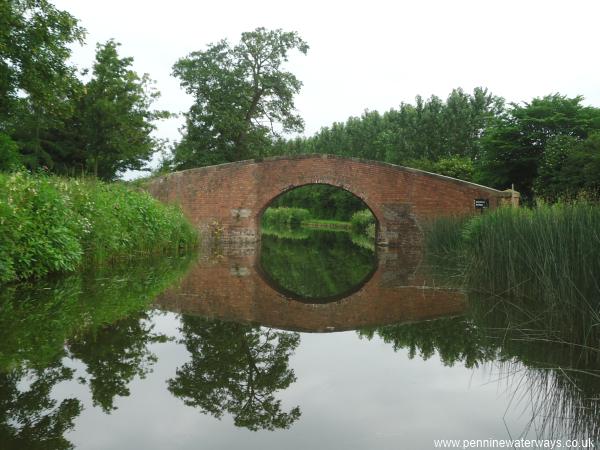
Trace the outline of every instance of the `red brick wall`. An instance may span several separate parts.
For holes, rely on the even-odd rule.
[[[359,197],[368,205],[378,219],[379,225],[377,240],[380,245],[401,245],[402,230],[409,223],[418,224],[424,220],[441,216],[475,214],[474,198],[489,198],[490,210],[510,200],[511,194],[482,186],[434,174],[384,163],[324,155],[306,155],[295,157],[277,157],[258,162],[246,161],[188,170],[169,174],[152,181],[148,188],[149,192],[162,201],[179,203],[188,218],[202,231],[205,238],[212,237],[227,241],[258,240],[260,231],[259,223],[261,213],[275,197],[293,188],[307,184],[324,183],[345,189]]]

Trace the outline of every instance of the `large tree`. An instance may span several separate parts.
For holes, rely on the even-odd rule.
[[[53,148],[48,145],[54,129],[60,128],[63,120],[71,114],[72,104],[68,98],[78,84],[74,68],[66,62],[71,54],[71,43],[83,41],[84,31],[78,24],[76,19],[68,13],[57,9],[46,0],[1,0],[0,5],[0,133],[10,137],[16,142],[25,162],[31,167],[39,165],[53,166]]]
[[[242,33],[240,42],[232,47],[226,39],[208,46],[206,50],[194,52],[176,62],[172,73],[181,80],[182,87],[194,97],[194,102],[186,116],[186,125],[182,139],[174,149],[174,164],[178,169],[239,160],[261,155],[264,147],[270,144],[271,140],[281,132],[303,131],[303,121],[294,109],[294,95],[298,93],[302,84],[292,73],[284,70],[283,65],[288,59],[288,53],[295,49],[305,54],[309,46],[294,32],[258,28],[254,31]]]
[[[114,179],[118,172],[128,169],[142,169],[158,148],[159,143],[150,133],[155,129],[154,120],[167,117],[169,113],[150,109],[153,102],[160,94],[154,89],[148,74],[139,75],[132,69],[133,57],[118,57],[118,43],[110,39],[107,43],[97,45],[96,61],[93,66],[93,77],[86,85],[79,106],[79,112],[73,124],[81,142],[86,169],[102,179]]]
[[[562,136],[583,140],[596,131],[600,130],[600,109],[582,105],[582,97],[569,98],[559,94],[553,94],[540,98],[535,98],[529,103],[511,105],[511,109],[488,128],[482,139],[483,153],[477,164],[476,178],[481,183],[500,188],[508,188],[512,183],[527,198],[532,196],[534,183],[549,143]]]

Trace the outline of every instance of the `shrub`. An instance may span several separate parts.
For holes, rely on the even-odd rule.
[[[353,214],[350,221],[352,233],[363,234],[368,234],[370,226],[374,238],[375,224],[375,218],[371,211],[367,209],[363,209],[365,210],[358,211]]]
[[[124,184],[108,184],[100,182],[61,178],[42,174],[32,175],[21,172],[10,174],[0,174],[0,283],[44,276],[49,273],[74,271],[87,261],[101,262],[117,258],[129,257],[154,253],[175,251],[195,245],[197,238],[196,232],[177,208],[161,204],[146,193],[133,191]]]
[[[264,211],[262,218],[262,222],[263,226],[276,227],[281,227],[283,226],[292,228],[300,226],[302,222],[311,218],[311,214],[307,209],[301,208],[293,208],[281,207],[279,208],[269,208]]]

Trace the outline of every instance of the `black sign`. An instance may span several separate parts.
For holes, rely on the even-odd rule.
[[[476,209],[480,209],[489,208],[489,199],[475,199],[474,201],[474,205]]]

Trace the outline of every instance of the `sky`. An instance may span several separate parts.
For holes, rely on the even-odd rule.
[[[600,61],[598,57],[600,2],[576,0],[563,1],[507,0],[450,1],[424,0],[317,1],[291,2],[287,1],[179,0],[160,1],[150,0],[53,0],[56,7],[71,12],[87,31],[86,46],[74,46],[72,61],[81,68],[92,67],[96,44],[112,38],[121,43],[120,55],[134,57],[133,69],[140,73],[149,73],[162,95],[155,107],[177,113],[186,112],[193,101],[171,75],[173,64],[180,58],[224,38],[236,44],[242,32],[261,27],[297,32],[310,46],[308,55],[292,54],[286,67],[304,83],[296,101],[296,108],[305,121],[305,135],[312,135],[321,128],[371,110],[385,111],[399,106],[401,102],[413,102],[416,95],[446,98],[453,88],[461,87],[467,92],[480,85],[511,102],[521,102],[556,92],[570,96],[583,95],[586,104],[600,106]],[[179,116],[157,124],[156,137],[178,140],[183,118]]]

